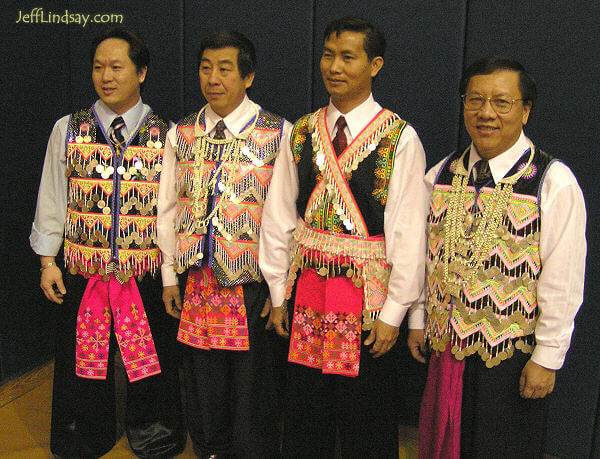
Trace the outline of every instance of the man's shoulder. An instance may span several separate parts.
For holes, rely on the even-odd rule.
[[[259,113],[259,117],[258,124],[262,127],[267,128],[278,129],[282,129],[285,119],[281,116],[267,110],[260,108]]]
[[[191,126],[195,125],[196,120],[199,113],[199,111],[197,110],[185,116],[179,121],[178,120],[177,125],[178,127],[182,126]]]
[[[291,144],[297,146],[295,149],[300,148],[300,144],[303,144],[309,131],[309,126],[314,118],[318,112],[313,112],[302,116],[295,122],[292,128],[291,139]]]
[[[542,155],[546,165],[544,172],[543,170],[544,177],[543,182],[545,186],[550,186],[554,188],[562,188],[570,186],[579,186],[576,176],[568,165],[561,159],[547,153],[541,150],[535,149]]]
[[[160,126],[164,131],[168,130],[170,123],[169,119],[161,114],[157,113],[153,111],[149,111],[145,117],[144,124],[152,126]]]
[[[325,108],[322,108],[314,112],[308,113],[302,116],[294,123],[293,128],[293,133],[299,133],[303,131],[307,131],[311,122],[315,122],[318,115]]]
[[[81,125],[85,123],[94,124],[95,122],[95,116],[91,105],[90,107],[82,108],[75,111],[70,114],[63,117],[57,121],[55,126],[62,125],[64,124],[65,128],[68,128],[72,130],[78,130]]]

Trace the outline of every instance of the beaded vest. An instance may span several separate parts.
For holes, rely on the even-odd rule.
[[[204,109],[186,117],[177,126],[176,152],[178,161],[177,176],[178,208],[175,226],[177,236],[176,270],[180,273],[192,266],[198,266],[205,262],[210,267],[221,285],[233,286],[255,281],[263,281],[258,265],[258,240],[263,206],[271,179],[274,162],[279,151],[284,119],[261,109],[235,139],[213,140],[204,133]],[[207,242],[209,259],[203,260]]]
[[[448,158],[439,173],[432,195],[428,220],[427,294],[426,305],[428,316],[426,336],[433,350],[443,352],[449,344],[452,352],[458,360],[478,352],[488,369],[513,356],[514,348],[530,354],[535,344],[534,331],[538,314],[536,287],[541,268],[539,249],[540,229],[539,195],[545,171],[553,159],[548,154],[531,146],[495,188],[483,187],[478,194],[470,183],[465,164],[468,159],[468,149],[461,156],[457,152]]]
[[[344,274],[353,279],[356,287],[364,289],[365,307],[363,314],[363,328],[368,329],[378,314],[386,298],[390,269],[386,261],[383,236],[384,228],[384,214],[389,182],[392,174],[396,147],[406,123],[391,111],[382,109],[337,158],[333,149],[326,124],[326,108],[298,119],[292,131],[291,146],[298,172],[299,186],[297,210],[300,217],[294,236],[291,254],[292,262],[288,280],[286,297],[290,297],[298,270],[307,267],[315,268],[319,274],[324,276]]]
[[[154,275],[160,263],[160,251],[156,245],[156,206],[164,143],[169,123],[153,113],[148,114],[132,137],[123,154],[116,153],[92,108],[73,113],[69,122],[66,141],[66,156],[68,183],[67,214],[65,229],[65,260],[73,274],[80,273],[87,275],[99,274],[105,276],[114,271],[121,281],[149,272]]]

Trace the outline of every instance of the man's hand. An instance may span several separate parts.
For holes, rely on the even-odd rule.
[[[549,394],[553,391],[555,383],[555,370],[548,369],[534,362],[530,359],[523,368],[519,383],[519,390],[522,398],[534,398],[532,399],[542,398]]]
[[[173,286],[167,286],[163,287],[163,292],[162,297],[165,307],[167,313],[173,317],[177,318],[181,318],[181,313],[182,305],[179,287],[177,284]]]
[[[379,319],[377,319],[373,325],[370,334],[363,344],[368,345],[375,343],[370,351],[374,358],[377,358],[387,353],[396,342],[399,332],[399,328],[387,324]]]
[[[269,318],[266,325],[265,324],[265,329],[268,330],[272,328],[271,323],[271,318],[270,314],[272,306],[271,299],[269,295],[266,300],[262,310],[259,317],[263,318],[267,317],[268,314]]]
[[[414,359],[422,363],[426,363],[425,342],[423,329],[410,329],[407,342],[409,349]]]
[[[270,316],[265,329],[269,330],[273,327],[278,335],[284,338],[289,338],[289,324],[287,308],[287,301],[285,301],[281,307],[271,307]]]
[[[54,265],[47,268],[42,269],[41,274],[41,280],[40,285],[47,299],[58,304],[63,304],[63,297],[66,293],[66,289],[63,282],[62,272],[58,266]]]

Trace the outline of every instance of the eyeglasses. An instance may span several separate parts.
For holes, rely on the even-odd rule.
[[[486,102],[489,101],[492,108],[497,114],[506,114],[510,112],[515,102],[523,99],[494,98],[486,97],[476,94],[466,94],[461,96],[465,110],[473,111],[482,109]]]

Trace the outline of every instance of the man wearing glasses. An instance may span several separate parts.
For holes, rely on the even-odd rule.
[[[520,63],[510,59],[491,57],[476,61],[466,70],[461,83],[465,125],[473,143],[463,152],[453,153],[428,172],[425,181],[432,193],[428,221],[428,240],[426,308],[429,313],[424,335],[432,351],[427,384],[422,402],[419,435],[420,457],[477,457],[490,452],[501,451],[504,457],[542,457],[544,450],[547,397],[554,388],[556,370],[562,366],[573,329],[575,316],[582,301],[586,248],[585,232],[586,214],[582,192],[568,167],[536,147],[523,132],[536,97],[536,84]]]

